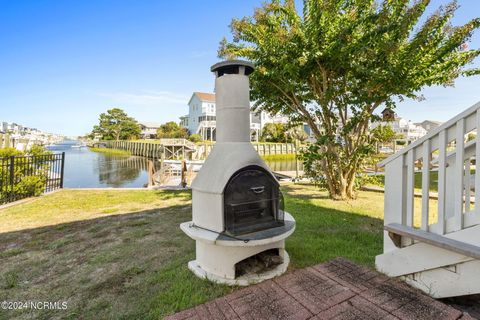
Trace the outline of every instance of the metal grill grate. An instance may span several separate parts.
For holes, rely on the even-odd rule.
[[[230,234],[237,235],[249,233],[284,225],[283,197],[279,189],[279,184],[270,173],[263,168],[258,166],[248,166],[236,172],[229,181],[224,191],[224,201],[225,231]]]

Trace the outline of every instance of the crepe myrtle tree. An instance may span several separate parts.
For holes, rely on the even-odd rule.
[[[375,111],[382,107],[395,108],[395,102],[406,98],[421,99],[420,90],[427,86],[440,85],[451,86],[457,77],[479,74],[479,69],[466,67],[480,54],[480,50],[470,50],[466,44],[480,24],[480,19],[475,19],[462,26],[452,26],[451,20],[458,6],[453,2],[439,9],[425,19],[421,19],[430,1],[426,0],[304,0],[302,12],[297,11],[293,0],[273,0],[256,9],[253,16],[232,20],[231,27],[233,41],[221,40],[218,57],[230,59],[241,57],[251,60],[256,66],[256,71],[251,76],[251,97],[255,103],[254,108],[288,115],[293,121],[308,122],[316,140],[304,154],[305,164],[311,175],[323,181],[333,199],[349,199],[355,197],[355,177],[374,150],[369,133],[369,122],[375,120]]]

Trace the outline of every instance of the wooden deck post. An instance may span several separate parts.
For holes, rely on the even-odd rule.
[[[401,156],[386,165],[385,170],[385,190],[384,213],[384,224],[397,223],[402,224],[406,224],[406,193],[407,171],[404,165],[404,157]],[[384,253],[397,249],[395,245],[388,235],[388,232],[384,232]]]

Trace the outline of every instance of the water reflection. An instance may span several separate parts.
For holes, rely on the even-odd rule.
[[[98,176],[98,181],[100,185],[108,185],[112,187],[122,187],[127,183],[133,183],[140,178],[141,173],[147,171],[147,162],[144,158],[138,157],[114,156],[104,155],[97,158],[97,164],[94,169],[94,171]]]
[[[70,148],[77,142],[73,141],[69,141],[50,149],[54,152],[65,152],[65,165],[64,186],[68,188],[101,188],[112,187],[116,188],[123,187],[143,187],[148,181],[148,175],[147,171],[148,165],[148,160],[142,157],[120,156],[93,152],[86,148]]]

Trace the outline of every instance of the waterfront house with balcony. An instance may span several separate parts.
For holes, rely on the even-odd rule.
[[[216,141],[216,108],[215,93],[194,92],[188,103],[189,109],[189,114],[180,118],[180,126],[187,128],[190,134],[198,134],[205,140]],[[284,116],[271,116],[264,112],[255,113],[251,111],[250,116],[250,123],[251,137],[252,141],[258,141],[261,131],[266,123],[288,123],[288,118]]]
[[[151,139],[156,138],[157,134],[157,130],[159,129],[161,125],[160,123],[150,122],[139,122],[139,123],[141,130],[141,134],[142,138],[147,139]]]

